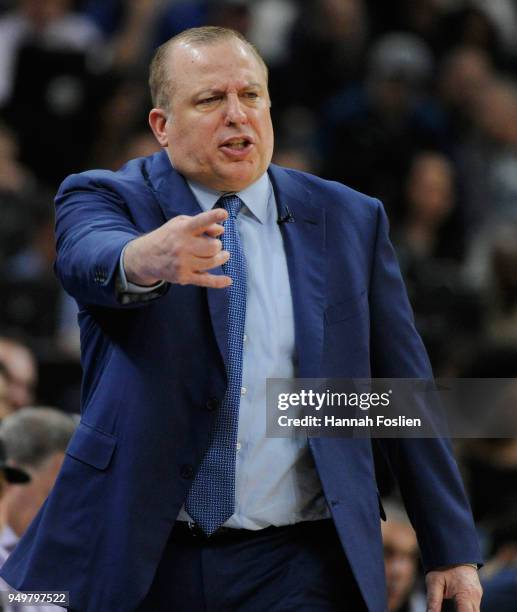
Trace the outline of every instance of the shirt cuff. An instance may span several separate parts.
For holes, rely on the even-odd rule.
[[[450,565],[442,566],[428,570],[427,574],[431,571],[441,571],[457,567],[465,566],[474,568],[474,569],[478,570],[480,566],[478,563],[470,563],[464,562],[466,563],[459,563]]]
[[[149,286],[142,286],[128,281],[124,270],[123,261],[124,252],[128,245],[126,244],[120,255],[118,271],[115,284],[116,290],[116,295],[119,302],[123,305],[127,305],[135,303],[140,303],[150,301],[162,296],[167,291],[167,284],[164,280]]]
[[[123,263],[123,259],[125,251],[129,243],[126,244],[121,253],[119,261],[119,273],[117,281],[117,290],[119,294],[146,294],[155,291],[166,283],[165,281],[161,281],[149,286],[145,286],[132,283],[127,280]]]

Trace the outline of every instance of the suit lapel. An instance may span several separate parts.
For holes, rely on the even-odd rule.
[[[184,178],[172,166],[166,152],[162,151],[151,158],[151,165],[149,173],[149,179],[150,185],[157,199],[166,221],[180,214],[192,216],[199,214],[202,210]],[[226,366],[227,362],[227,332],[228,289],[206,289],[208,305],[213,330],[219,350]],[[219,275],[224,274],[221,266],[210,271],[211,273]]]
[[[172,166],[166,152],[162,151],[150,158],[150,166],[148,175],[150,186],[154,193],[157,199],[166,221],[178,215],[182,214],[192,216],[201,213],[202,210],[184,178]]]
[[[296,349],[298,361],[297,377],[315,377],[319,375],[323,345],[324,327],[323,318],[325,303],[325,211],[311,203],[311,192],[293,178],[289,172],[277,166],[270,165],[269,172],[275,193],[280,219],[290,212],[295,222],[286,222],[281,224],[281,228],[287,260],[293,303],[295,326]]]
[[[279,166],[271,165],[268,172],[273,185],[280,218],[288,211],[292,213],[295,222],[282,223],[281,228],[289,273],[294,314],[296,351],[298,361],[297,376],[302,377],[315,377],[319,374],[324,336],[323,319],[325,300],[325,210],[312,204],[310,191],[293,178],[289,172]],[[195,215],[202,211],[183,177],[173,169],[166,153],[162,151],[151,159],[148,179],[166,220],[180,214]],[[227,365],[227,324],[228,290],[208,289],[207,293],[210,316],[217,343],[223,359]],[[222,274],[222,267],[213,270],[213,274]]]

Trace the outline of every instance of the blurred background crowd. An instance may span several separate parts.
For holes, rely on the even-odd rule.
[[[34,487],[43,464],[45,487],[53,484],[49,475],[62,457],[73,414],[79,413],[81,375],[76,303],[61,290],[53,274],[53,195],[66,175],[91,168],[117,169],[129,159],[159,150],[146,123],[150,102],[147,85],[147,67],[155,47],[187,27],[216,23],[239,30],[256,45],[270,67],[270,88],[276,137],[275,162],[337,180],[382,200],[390,217],[391,233],[415,312],[417,326],[424,339],[437,375],[455,377],[513,377],[517,375],[517,0],[509,0],[121,0],[0,0],[0,418],[0,431],[10,464],[26,470]],[[459,446],[459,457],[489,562],[483,572],[487,593],[484,610],[517,611],[517,442],[510,440],[472,440]],[[386,505],[394,520],[384,526],[390,610],[417,612],[421,607],[416,540],[398,503],[388,500]],[[29,515],[44,496],[4,473],[2,495],[22,500]],[[44,438],[51,454],[35,462],[16,452],[20,444],[40,448]],[[2,503],[3,522],[19,538],[26,524],[8,517],[10,504]],[[385,494],[395,493],[386,477]]]

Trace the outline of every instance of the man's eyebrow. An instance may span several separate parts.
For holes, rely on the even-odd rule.
[[[195,93],[193,98],[198,98],[206,96],[221,95],[225,94],[226,92],[225,90],[214,87],[215,88],[208,88]],[[257,82],[251,82],[246,84],[239,90],[254,89],[258,89],[262,87],[261,83]]]
[[[194,96],[195,98],[201,97],[215,95],[225,93],[221,90],[216,88],[208,88],[210,89],[205,89],[195,93]]]

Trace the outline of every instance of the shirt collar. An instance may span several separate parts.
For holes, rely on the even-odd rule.
[[[261,223],[266,223],[268,208],[272,186],[266,171],[258,180],[241,191],[235,194],[242,200],[244,204],[249,210]],[[186,181],[204,212],[214,207],[217,201],[225,194],[208,188],[198,183],[191,181]]]
[[[0,544],[4,549],[10,553],[14,550],[19,540],[19,538],[8,524],[5,524],[0,534]]]

